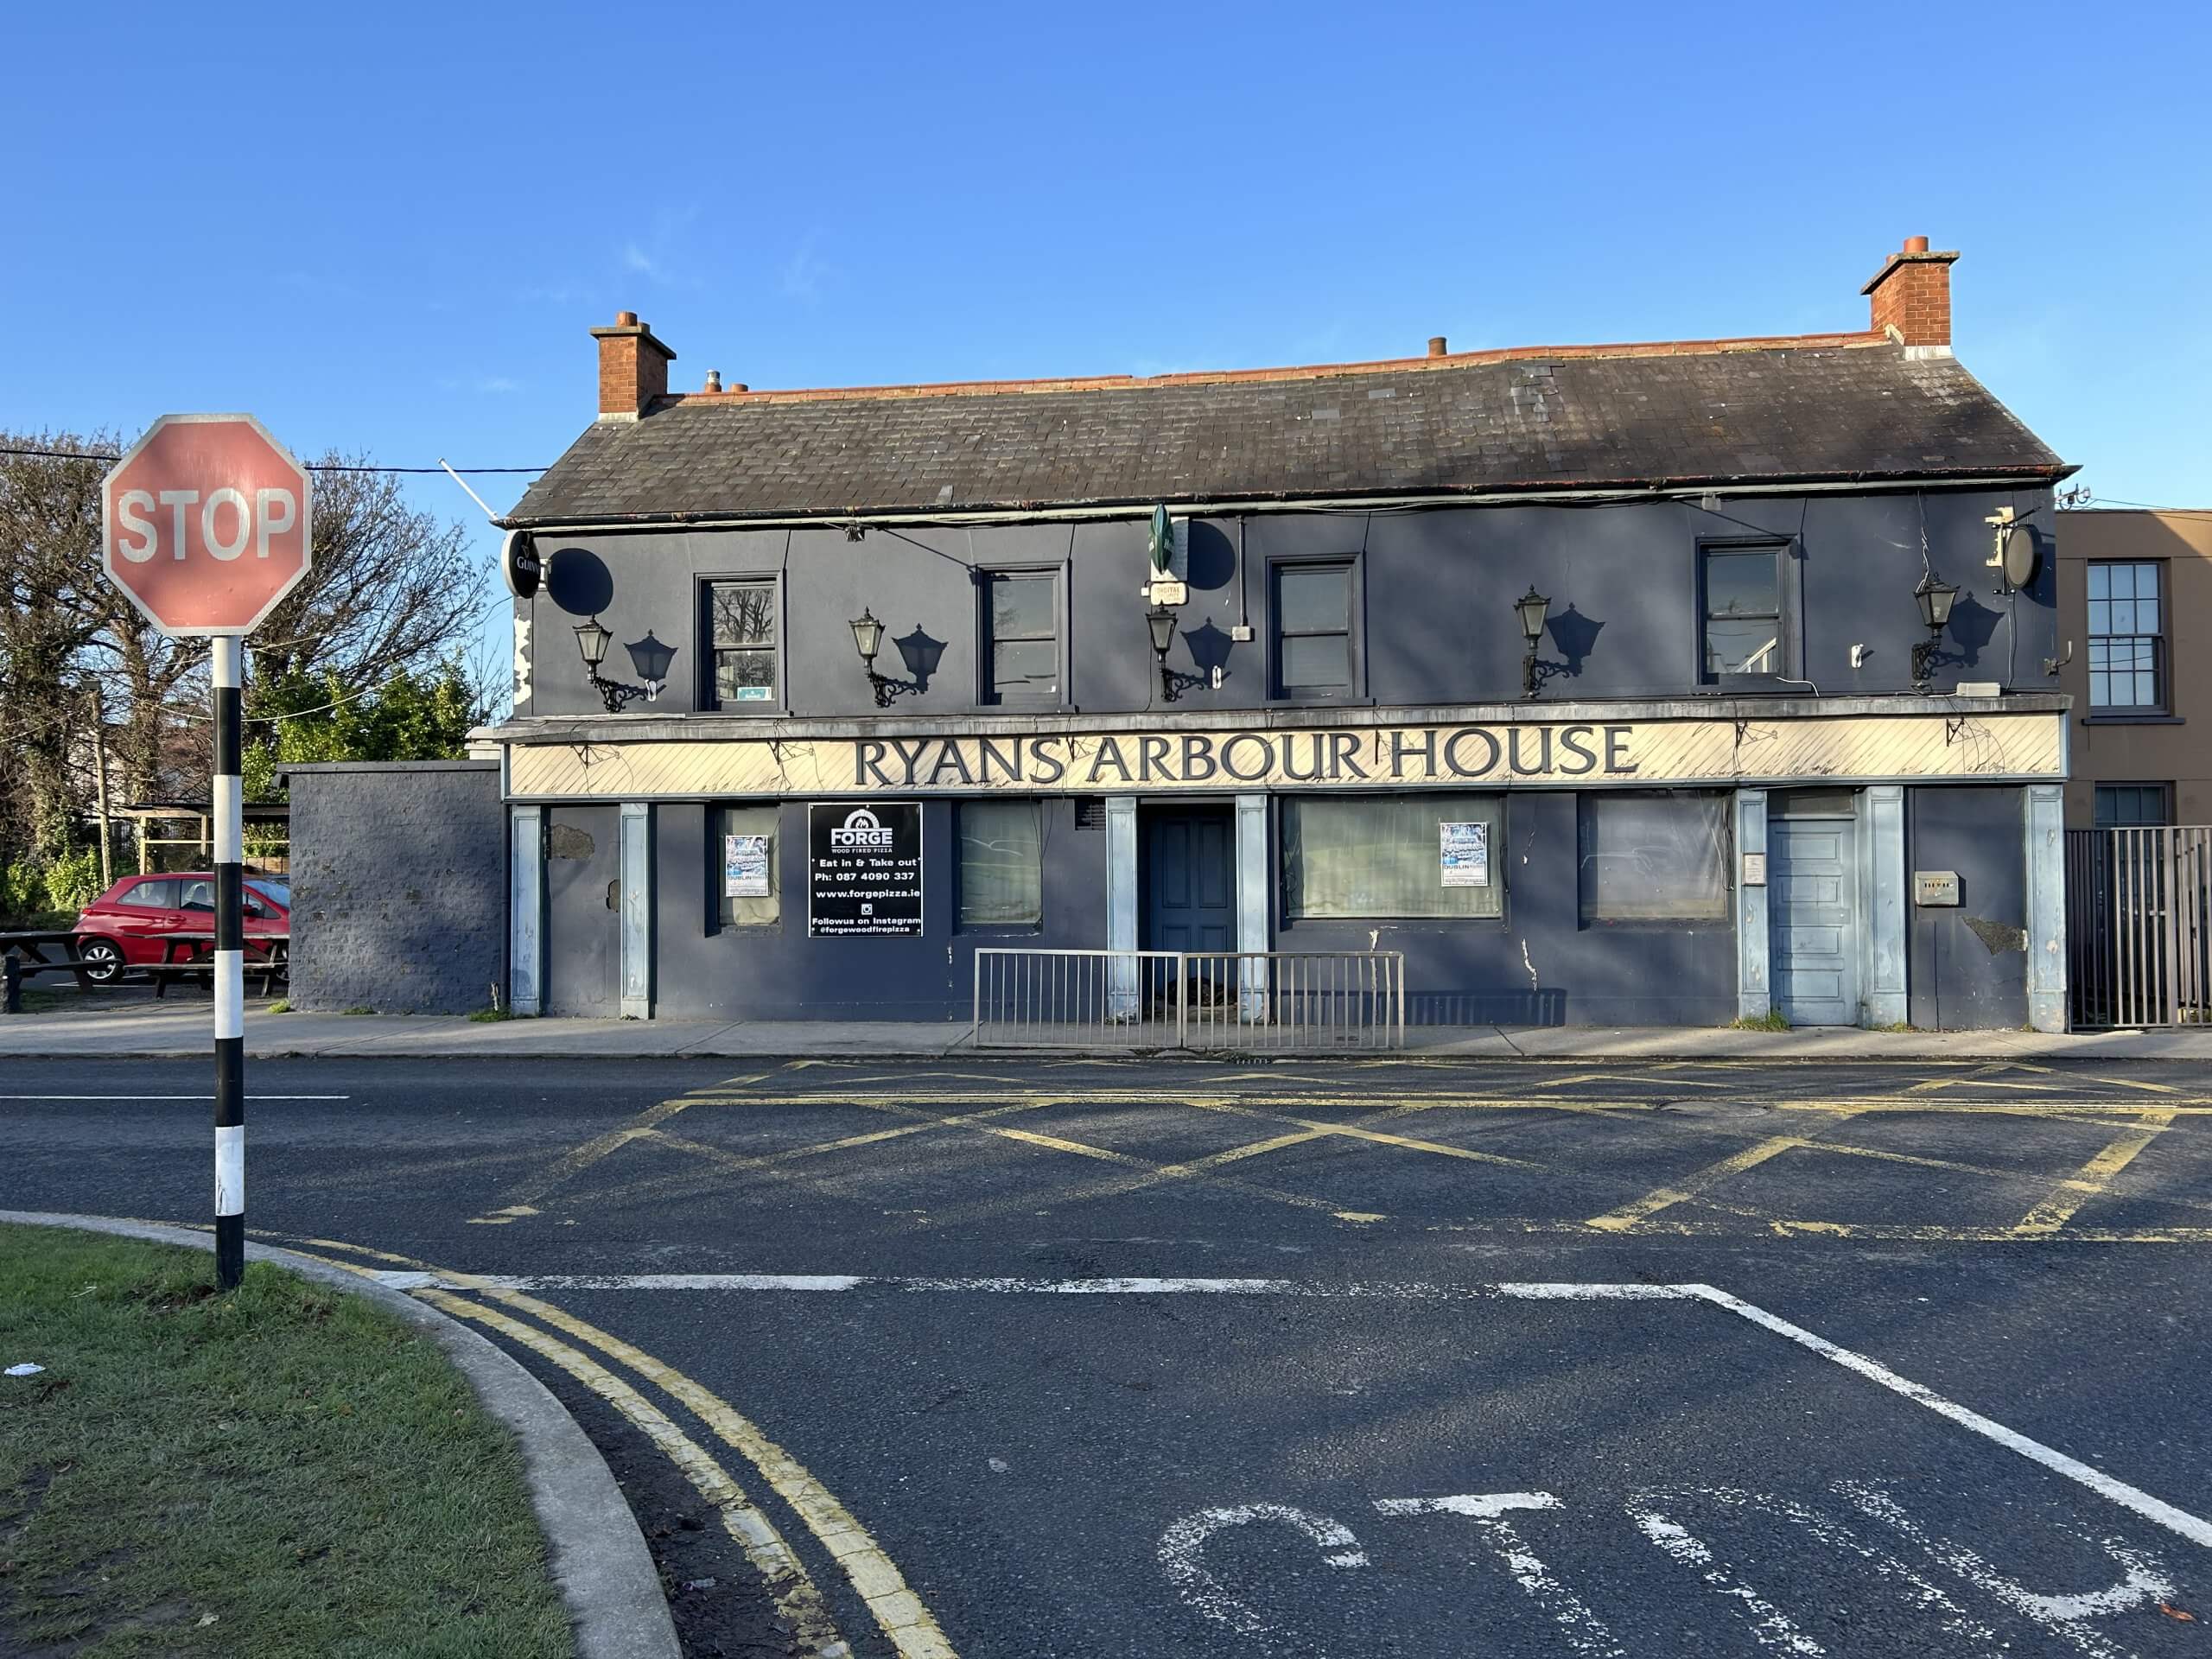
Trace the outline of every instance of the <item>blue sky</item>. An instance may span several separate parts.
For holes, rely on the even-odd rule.
[[[48,5],[11,17],[0,178],[0,427],[136,431],[164,410],[251,409],[300,453],[365,449],[388,464],[550,462],[594,413],[593,325],[633,308],[675,348],[679,390],[713,369],[757,387],[1174,370],[1416,354],[1439,332],[1457,348],[1859,328],[1867,313],[1857,289],[1908,233],[1963,251],[1953,290],[1960,356],[2109,499],[2212,505],[2212,142],[2200,79],[2212,28],[2202,7],[1333,4],[1039,6]],[[448,480],[411,486],[442,513],[476,516]],[[502,509],[521,480],[479,480]]]

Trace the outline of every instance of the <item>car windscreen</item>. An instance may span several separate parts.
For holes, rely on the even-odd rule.
[[[245,885],[289,910],[292,902],[288,883],[257,878],[246,881]]]

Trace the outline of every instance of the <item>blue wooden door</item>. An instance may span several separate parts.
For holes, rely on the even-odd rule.
[[[1848,819],[1781,819],[1770,827],[1770,899],[1774,1006],[1795,1026],[1852,1026],[1859,1021],[1858,958],[1859,948],[1853,823]]]
[[[1236,950],[1236,927],[1232,813],[1224,807],[1165,810],[1146,814],[1146,906],[1143,948],[1165,950],[1226,951]]]

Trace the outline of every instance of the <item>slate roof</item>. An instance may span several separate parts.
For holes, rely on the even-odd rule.
[[[2050,479],[2070,470],[1952,357],[1913,357],[1880,335],[1835,335],[1772,341],[1544,349],[1309,369],[1072,382],[671,396],[637,422],[595,423],[531,486],[505,523],[538,524],[944,512],[1599,488],[1824,481],[1897,482],[1993,476]]]

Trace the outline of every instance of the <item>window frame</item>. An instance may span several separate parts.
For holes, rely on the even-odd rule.
[[[976,702],[978,708],[1065,709],[1071,707],[1069,682],[1071,667],[1068,582],[1064,563],[1013,563],[983,564],[975,568],[976,618]],[[1001,694],[995,683],[993,658],[996,638],[993,622],[992,583],[1001,579],[1024,580],[1049,579],[1053,582],[1052,609],[1055,664],[1055,690],[1050,696],[1026,693]]]
[[[1695,543],[1693,578],[1695,629],[1694,683],[1720,690],[1754,690],[1782,683],[1802,683],[1802,589],[1795,537],[1758,536],[1727,537],[1700,537]],[[1777,657],[1780,659],[1772,673],[1722,673],[1708,668],[1707,627],[1713,619],[1709,610],[1709,562],[1711,556],[1739,556],[1760,552],[1771,553],[1775,562]]]
[[[953,878],[953,925],[959,933],[1008,936],[1035,936],[1044,932],[1045,886],[1043,880],[1046,833],[1044,799],[1035,797],[963,798],[952,802]],[[970,919],[966,914],[967,893],[964,849],[967,842],[963,819],[966,813],[977,805],[995,807],[1029,807],[1036,827],[1037,868],[1037,913],[1033,919],[1023,921]]]
[[[149,875],[138,878],[115,898],[115,904],[119,906],[137,910],[177,909],[181,887],[177,877],[170,875]],[[156,893],[157,898],[141,900],[133,895],[149,892]]]
[[[786,594],[780,570],[700,572],[695,578],[695,634],[697,666],[696,705],[700,711],[753,717],[781,715],[789,712]],[[776,671],[772,697],[757,702],[722,701],[717,688],[717,650],[715,641],[714,589],[726,586],[766,586],[771,589],[776,636],[772,646]]]
[[[1367,682],[1364,560],[1358,550],[1270,555],[1265,560],[1263,595],[1267,611],[1267,690],[1269,702],[1300,704],[1361,704],[1369,701]],[[1347,684],[1343,688],[1289,688],[1282,681],[1283,633],[1281,600],[1281,576],[1286,569],[1309,570],[1318,568],[1342,569],[1345,577]],[[1332,629],[1297,634],[1291,637],[1329,637]]]
[[[1733,927],[1738,861],[1735,856],[1734,823],[1731,791],[1688,788],[1608,789],[1577,791],[1575,803],[1576,830],[1577,918],[1579,929],[1679,931],[1695,928]],[[1686,798],[1700,803],[1713,813],[1719,826],[1718,866],[1719,880],[1718,908],[1707,914],[1612,915],[1597,913],[1585,889],[1584,869],[1590,858],[1590,823],[1603,803],[1626,800],[1671,800]]]
[[[1399,927],[1509,926],[1513,894],[1504,849],[1508,843],[1511,791],[1455,788],[1397,791],[1298,791],[1278,796],[1273,817],[1270,852],[1274,869],[1274,901],[1281,929],[1336,927],[1363,928],[1380,923]],[[1497,909],[1488,913],[1446,913],[1411,914],[1369,911],[1355,915],[1318,914],[1299,909],[1300,896],[1294,889],[1294,866],[1290,846],[1295,820],[1301,810],[1316,804],[1349,804],[1375,807],[1391,802],[1427,803],[1472,800],[1486,803],[1491,813],[1491,880],[1484,889],[1496,893]],[[1440,858],[1440,845],[1427,855]],[[1435,823],[1451,821],[1439,815]],[[1438,890],[1443,891],[1440,869]]]
[[[2175,791],[2173,783],[2152,780],[2101,780],[2094,784],[2091,800],[2093,828],[2097,830],[2127,829],[2171,828],[2175,822]],[[2154,822],[2113,823],[2106,821],[2099,809],[2107,791],[2156,791],[2162,815]]]
[[[2172,702],[2167,627],[2170,607],[2170,585],[2165,559],[2094,559],[2085,562],[2083,596],[2084,637],[2088,646],[2085,669],[2087,717],[2094,720],[2163,719],[2171,714]],[[2091,573],[2117,568],[2152,571],[2157,588],[2151,601],[2158,607],[2158,629],[2154,632],[2098,633],[2091,625],[2093,605],[2113,602],[2109,596],[2100,601],[2090,595]],[[2153,702],[2098,702],[2095,688],[2100,674],[2109,677],[2114,671],[2094,667],[2099,643],[2117,640],[2136,641],[2150,640]],[[2132,680],[2143,671],[2132,668],[2122,671]],[[2139,592],[2126,601],[2132,605],[2141,602]]]

